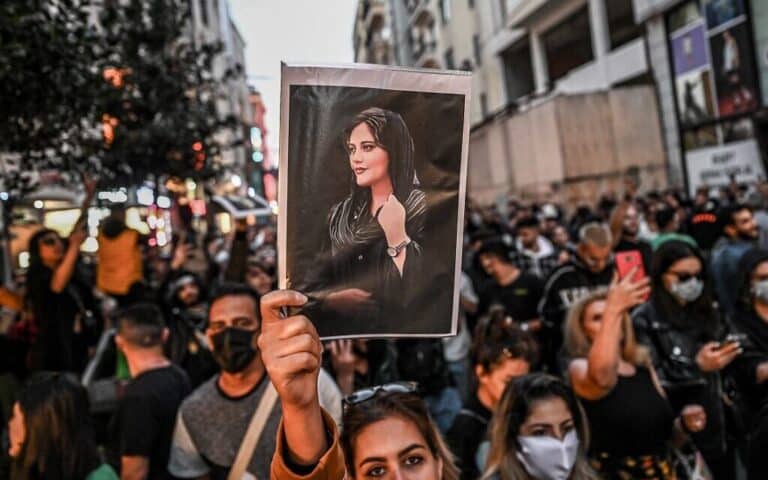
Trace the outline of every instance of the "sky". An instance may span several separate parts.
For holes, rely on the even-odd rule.
[[[281,61],[298,62],[348,63],[354,60],[352,37],[357,0],[229,0],[231,15],[246,43],[246,68],[250,81],[262,94],[267,113],[268,144],[273,153],[278,151],[279,137],[280,68]]]

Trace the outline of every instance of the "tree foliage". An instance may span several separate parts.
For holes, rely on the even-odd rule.
[[[226,146],[220,141],[222,129],[235,126],[233,118],[218,118],[216,104],[223,92],[222,81],[241,72],[226,71],[214,76],[214,63],[221,50],[220,44],[194,40],[189,0],[104,0],[97,5],[89,0],[3,0],[0,4],[0,96],[4,117],[0,122],[0,152],[10,152],[21,168],[16,169],[6,161],[5,186],[22,191],[35,183],[37,172],[48,169],[60,170],[65,176],[80,171],[97,171],[105,183],[127,185],[153,174],[203,177],[214,172],[217,157]]]

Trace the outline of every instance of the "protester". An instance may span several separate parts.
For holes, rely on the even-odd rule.
[[[143,293],[143,263],[141,247],[141,233],[126,226],[126,212],[123,206],[113,206],[110,214],[104,221],[98,235],[98,251],[97,288],[102,292],[115,298],[119,306],[124,307],[142,299]]]
[[[648,278],[635,282],[630,275],[612,285],[608,292],[594,293],[576,304],[570,311],[566,327],[566,347],[570,360],[569,379],[587,414],[591,433],[589,456],[592,467],[606,478],[639,478],[676,479],[668,442],[672,439],[674,414],[656,377],[647,348],[637,345],[628,311],[642,302],[649,292]],[[686,407],[677,422],[679,443],[684,441],[686,431],[697,432],[704,428],[706,419],[702,406],[691,405]]]
[[[475,335],[471,353],[471,358],[477,386],[472,395],[459,412],[445,438],[456,457],[461,473],[461,479],[478,479],[484,467],[488,448],[487,433],[492,414],[507,384],[513,379],[529,373],[536,364],[537,358],[537,349],[536,344],[531,336],[517,327],[501,312],[497,312],[488,321],[487,325],[478,325]]]
[[[543,359],[549,372],[555,373],[562,371],[558,356],[562,343],[562,328],[568,309],[577,301],[592,291],[604,288],[610,284],[613,273],[613,263],[611,258],[612,242],[611,232],[603,225],[595,222],[585,224],[579,231],[579,244],[575,255],[564,265],[555,270],[546,282],[542,298],[538,308],[544,322],[543,330],[540,335]]]
[[[70,374],[52,373],[39,373],[31,379],[13,406],[13,414],[9,422],[9,454],[12,459],[11,480],[67,480],[74,479],[97,480],[118,480],[117,476],[113,469],[101,459],[96,442],[91,418],[89,414],[89,402],[86,390]]]
[[[533,216],[520,218],[516,223],[517,235],[515,246],[513,262],[520,269],[542,279],[547,278],[552,271],[559,266],[559,254],[555,249],[549,239],[540,233],[541,226],[539,220]]]
[[[639,238],[640,227],[638,210],[634,204],[624,202],[616,207],[611,215],[610,226],[614,244],[613,249],[614,252],[637,251],[641,254],[643,264],[646,272],[650,270],[652,255],[653,251],[649,243]]]
[[[491,428],[491,449],[483,479],[515,480],[520,479],[553,479],[590,480],[600,478],[589,466],[586,457],[589,436],[586,416],[573,393],[560,379],[544,374],[532,374],[514,380],[508,384],[493,417]]]
[[[651,245],[654,251],[659,249],[666,241],[674,240],[682,241],[697,249],[696,241],[688,235],[680,233],[680,220],[679,215],[676,209],[669,206],[666,206],[659,209],[655,212],[655,222],[659,232],[657,236],[651,240]]]
[[[422,478],[430,480],[458,480],[458,473],[450,454],[428,414],[425,403],[415,394],[416,385],[399,383],[379,386],[356,392],[345,399],[344,430],[340,438],[333,423],[320,406],[317,383],[321,362],[321,345],[314,326],[303,315],[280,318],[281,307],[298,307],[306,303],[307,298],[297,292],[279,291],[267,295],[262,302],[263,331],[259,339],[265,366],[278,392],[284,413],[279,435],[285,442],[279,442],[272,464],[271,479],[319,479],[340,480],[346,476],[356,479],[384,476],[398,478]]]
[[[152,304],[138,303],[119,312],[116,317],[117,323],[116,345],[125,356],[131,376],[131,380],[119,401],[113,424],[114,438],[117,444],[117,453],[120,458],[121,479],[172,479],[168,471],[168,460],[177,412],[182,401],[191,391],[189,380],[185,372],[168,360],[163,353],[163,344],[168,335],[160,310]]]
[[[467,314],[477,314],[478,298],[473,288],[471,280],[467,274],[462,272],[460,280],[459,298],[460,306],[457,332],[456,336],[444,338],[443,343],[445,359],[454,384],[460,394],[462,402],[466,402],[469,397],[471,375],[469,371],[469,356],[472,339],[467,320]]]
[[[721,234],[721,227],[718,221],[717,212],[719,205],[717,201],[709,197],[709,189],[706,187],[701,187],[697,189],[693,202],[693,208],[688,218],[686,225],[686,230],[696,242],[703,252],[709,252],[717,241]]]
[[[200,277],[188,271],[176,271],[172,279],[166,287],[165,306],[164,310],[169,330],[169,337],[164,346],[166,356],[175,364],[181,367],[188,375],[193,388],[199,386],[217,372],[217,367],[204,335],[208,323],[207,312],[208,304],[205,300],[204,287]]]
[[[206,475],[212,480],[225,479],[232,468],[255,411],[265,397],[269,399],[270,380],[266,373],[256,342],[261,326],[258,295],[242,284],[224,284],[211,297],[206,335],[213,348],[213,354],[221,369],[220,373],[204,383],[185,399],[180,408],[171,449],[169,473],[180,478],[195,478]],[[267,404],[264,418],[260,418],[262,431],[244,470],[258,478],[265,478],[269,475],[271,458],[276,446],[276,433],[281,414],[280,406]],[[321,402],[337,420],[340,416],[340,393],[326,374],[319,377]],[[297,343],[306,339],[296,339]]]
[[[745,205],[735,204],[722,208],[719,217],[719,221],[722,226],[723,237],[713,247],[711,271],[715,289],[721,310],[727,315],[733,314],[737,302],[739,272],[737,268],[741,257],[748,250],[755,247],[758,239],[758,229],[751,209]]]
[[[707,421],[703,431],[692,434],[692,438],[717,478],[730,478],[734,475],[731,459],[727,458],[723,408],[720,395],[721,388],[718,372],[722,370],[742,352],[740,342],[721,342],[725,336],[725,326],[719,317],[713,303],[710,283],[700,252],[685,241],[669,240],[655,252],[651,272],[651,298],[633,312],[633,322],[638,341],[650,350],[652,362],[675,413],[680,413],[686,405],[696,404],[704,407]]]
[[[348,395],[357,390],[380,384],[394,382],[400,377],[397,368],[397,351],[392,342],[379,339],[373,340],[355,339],[333,341],[328,344],[324,356],[324,368],[336,381],[343,395]]]
[[[541,322],[536,307],[541,298],[543,289],[542,281],[534,275],[522,270],[509,259],[505,245],[499,241],[488,241],[478,250],[478,256],[483,269],[492,278],[480,288],[480,312],[487,312],[494,305],[499,305],[516,322],[524,328],[533,331],[538,331],[541,327]]]

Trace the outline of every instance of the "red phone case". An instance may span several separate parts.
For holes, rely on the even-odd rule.
[[[646,276],[641,254],[638,250],[630,250],[616,253],[615,260],[617,269],[620,279],[625,278],[633,269],[637,268],[633,278],[634,281],[638,281],[642,279]]]

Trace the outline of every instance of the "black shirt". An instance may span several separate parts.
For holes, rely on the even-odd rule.
[[[191,391],[189,380],[185,372],[173,364],[166,367],[150,370],[135,377],[127,387],[119,403],[113,424],[116,439],[118,443],[117,452],[119,456],[140,456],[149,458],[149,470],[148,479],[172,479],[167,469],[178,408],[183,400]]]
[[[517,279],[510,284],[502,287],[494,280],[489,281],[482,290],[480,295],[481,311],[485,311],[496,302],[505,308],[506,313],[518,322],[528,321],[539,317],[537,307],[543,293],[543,281],[536,276],[522,271]]]
[[[481,474],[477,464],[477,455],[478,449],[483,442],[487,440],[487,433],[492,414],[486,407],[482,405],[474,394],[456,416],[453,424],[447,433],[446,438],[448,444],[457,461],[457,465],[461,472],[461,480],[474,480],[480,478]]]

